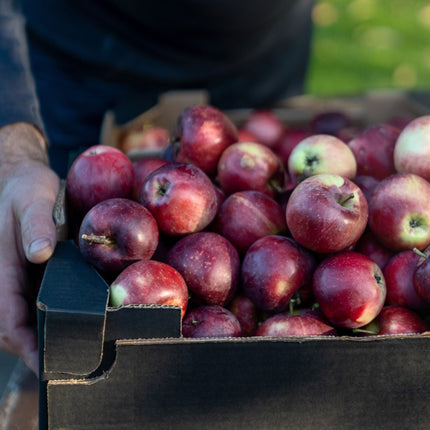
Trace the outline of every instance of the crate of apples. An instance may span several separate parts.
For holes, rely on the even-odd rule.
[[[73,237],[86,260],[108,281],[111,307],[133,304],[177,305],[182,308],[182,333],[183,337],[308,336],[370,336],[423,333],[427,331],[430,300],[430,116],[396,118],[369,126],[357,125],[344,111],[319,112],[300,125],[283,123],[274,110],[255,110],[239,125],[226,114],[208,103],[185,108],[178,118],[177,127],[169,137],[167,157],[148,157],[132,161],[121,149],[99,144],[80,154],[71,167],[66,182],[66,194]]]

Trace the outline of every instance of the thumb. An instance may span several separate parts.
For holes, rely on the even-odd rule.
[[[54,250],[56,243],[56,229],[53,218],[54,201],[47,199],[40,199],[31,203],[22,211],[20,220],[21,226],[21,232],[23,247],[26,257],[31,263],[44,263],[50,258]]]

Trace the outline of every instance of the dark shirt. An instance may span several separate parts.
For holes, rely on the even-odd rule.
[[[98,128],[105,111],[122,105],[134,106],[127,114],[130,118],[154,104],[159,93],[173,89],[203,88],[209,91],[211,103],[221,108],[254,107],[268,105],[287,96],[302,93],[310,47],[312,0],[159,0],[155,1],[135,0],[21,0],[23,16],[26,20],[25,34],[22,17],[18,12],[18,0],[3,0],[0,9],[0,76],[2,100],[0,104],[0,125],[19,120],[33,122],[46,132],[52,146],[60,146],[68,149],[97,143]],[[34,88],[33,75],[40,103],[40,111]],[[29,44],[30,62],[27,55],[26,36]]]

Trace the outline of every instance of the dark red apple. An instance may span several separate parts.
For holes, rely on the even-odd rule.
[[[368,202],[371,196],[371,195],[378,184],[381,181],[371,176],[365,175],[356,175],[356,176],[353,181],[359,186],[363,193],[366,198]]]
[[[255,141],[271,148],[275,148],[284,131],[285,127],[279,117],[273,109],[255,109],[249,116],[241,128],[255,136]]]
[[[365,255],[371,259],[383,270],[390,259],[394,256],[394,252],[382,245],[371,231],[367,229],[359,239],[355,245],[354,250],[361,253]]]
[[[287,309],[294,293],[303,285],[306,278],[307,261],[300,248],[294,240],[285,236],[271,235],[259,239],[250,246],[243,259],[241,273],[241,285],[244,293],[260,310],[275,312],[281,312]]]
[[[261,312],[249,298],[240,290],[233,298],[227,307],[236,317],[238,319],[241,326],[243,335],[246,336],[251,336],[255,335],[261,316]]]
[[[197,232],[181,238],[169,251],[167,257],[167,263],[176,269],[183,277],[193,297],[196,297],[198,302],[202,302],[206,304],[225,306],[230,302],[237,290],[240,273],[240,260],[237,250],[225,237],[213,232]]]
[[[228,239],[236,248],[242,256],[252,244],[259,238],[269,235],[284,234],[286,231],[285,215],[280,205],[272,198],[258,191],[242,191],[229,195],[221,206],[215,219],[214,226],[214,230]]]
[[[217,337],[238,337],[242,336],[242,330],[239,321],[233,313],[224,307],[217,305],[204,305],[190,310],[185,316],[182,323],[182,333],[185,338],[202,338],[206,337],[210,338]]]
[[[181,114],[178,120],[178,136],[173,144],[174,150],[174,161],[182,163],[193,164],[203,170],[206,174],[212,178],[216,175],[218,161],[223,151],[229,146],[237,141],[238,137],[237,128],[233,122],[220,110],[214,106],[206,105],[200,105],[187,108]]]
[[[188,304],[188,289],[184,280],[180,274],[172,267],[162,262],[151,260],[140,260],[125,268],[110,285],[110,305],[115,307],[130,304],[165,305],[180,306],[182,318],[184,317]]]
[[[348,143],[349,147],[353,152],[357,162],[357,174],[372,176],[378,179],[382,179],[392,174],[396,173],[393,156],[395,144],[400,133],[399,129],[387,124],[377,124],[365,128]]]
[[[160,167],[151,173],[144,182],[142,186],[139,200],[153,215],[161,231],[174,236],[179,236],[203,230],[212,222],[218,210],[218,198],[213,184],[209,178],[201,169],[196,166],[189,164],[171,162]]]
[[[66,179],[66,190],[68,202],[71,208],[78,216],[83,217],[88,210],[96,204],[104,200],[111,198],[130,198],[133,191],[135,175],[133,166],[131,160],[120,150],[116,148],[104,145],[96,145],[87,149],[78,155],[70,167]]]
[[[378,333],[380,335],[416,334],[420,334],[429,330],[429,326],[422,317],[410,309],[398,306],[384,306],[378,317],[380,329]]]
[[[301,315],[292,315],[286,311],[269,317],[259,326],[256,332],[256,336],[283,337],[298,336],[302,337],[311,336],[336,336],[337,332],[335,328],[320,320],[309,316]]]
[[[416,248],[422,250],[430,244],[430,204],[430,184],[426,179],[411,173],[394,174],[382,180],[374,190],[369,200],[369,227],[379,241],[386,247],[394,251]]]
[[[140,204],[130,199],[118,198],[113,198],[101,202],[92,207],[84,217],[79,230],[79,248],[84,258],[103,273],[117,274],[127,266],[136,261],[143,259],[151,259],[158,245],[159,233],[157,224],[151,213]]]
[[[386,295],[386,287],[383,272],[374,261],[360,253],[350,251],[346,251],[329,256],[320,263],[314,272],[313,281],[313,288],[316,300],[328,321],[336,327],[351,328],[361,327],[367,324],[377,316],[385,303]]]
[[[257,142],[257,139],[255,135],[250,132],[246,130],[241,127],[239,127],[238,130],[238,137],[237,141],[240,142]]]
[[[278,143],[274,149],[275,152],[279,157],[284,166],[287,167],[289,157],[292,151],[297,144],[306,138],[312,135],[311,131],[303,127],[297,127],[290,127],[286,128],[284,132],[280,138]]]
[[[424,253],[414,248],[414,252],[421,258],[418,261],[417,266],[413,274],[413,284],[415,290],[422,299],[430,306],[430,264],[429,255],[430,251],[428,248]]]
[[[387,292],[386,305],[396,305],[419,311],[429,309],[429,305],[419,296],[414,287],[413,276],[421,257],[412,250],[406,250],[394,254],[387,263],[383,270],[386,283]]]
[[[135,174],[135,179],[132,196],[134,200],[139,201],[140,194],[140,190],[143,183],[149,175],[151,173],[159,167],[163,165],[168,163],[169,161],[162,158],[154,157],[149,157],[145,158],[141,158],[132,162],[134,168]]]
[[[326,110],[328,111],[323,111],[313,114],[309,121],[310,128],[314,134],[327,134],[335,136],[339,133],[340,130],[344,129],[353,125],[352,120],[348,114],[339,110]]]
[[[221,187],[227,195],[240,191],[249,190],[253,190],[262,192],[272,197],[279,193],[284,188],[286,176],[284,167],[278,156],[268,147],[262,144],[253,142],[238,142],[225,149],[220,158],[217,169],[217,180]]]
[[[368,214],[367,202],[360,188],[353,181],[338,175],[320,174],[309,177],[296,186],[287,202],[286,215],[287,226],[291,234],[298,243],[312,251],[319,253],[332,253],[347,249],[359,239],[365,230],[367,224]]]

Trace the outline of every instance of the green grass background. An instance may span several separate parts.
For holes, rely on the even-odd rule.
[[[381,89],[400,88],[408,90],[430,90],[430,1],[416,0],[317,0],[313,12],[314,31],[312,52],[307,80],[306,93],[321,96],[359,93],[371,89]]]

